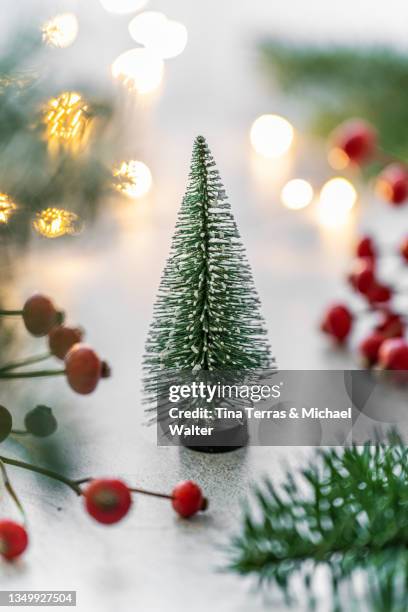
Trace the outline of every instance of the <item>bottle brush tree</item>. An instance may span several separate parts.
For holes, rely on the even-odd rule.
[[[165,371],[198,373],[204,371],[243,371],[274,368],[264,322],[260,312],[260,301],[255,289],[252,275],[234,218],[213,157],[204,138],[198,135],[194,143],[188,187],[181,206],[172,243],[170,255],[164,270],[154,310],[154,318],[148,335],[144,365],[146,373],[144,384],[146,398],[151,404],[156,398],[158,378]]]

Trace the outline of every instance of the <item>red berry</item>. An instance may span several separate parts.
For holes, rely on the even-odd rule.
[[[359,352],[364,362],[367,366],[371,366],[377,363],[378,358],[378,354],[381,346],[385,339],[381,334],[377,333],[372,333],[361,342],[359,346]]]
[[[333,337],[337,342],[342,343],[350,333],[352,326],[353,317],[349,309],[344,304],[335,304],[328,309],[323,320],[321,327],[322,331]]]
[[[376,304],[388,302],[392,296],[392,290],[388,287],[384,285],[378,283],[373,285],[365,294],[368,300],[372,304]]]
[[[0,521],[0,553],[5,559],[10,560],[15,559],[23,553],[27,547],[28,543],[28,536],[25,529],[22,525],[10,520],[4,519]]]
[[[84,492],[85,504],[88,513],[97,521],[104,524],[112,524],[121,520],[128,512],[132,503],[131,492],[125,483],[116,479],[99,479],[93,481],[89,484]]]
[[[56,309],[52,301],[47,297],[39,294],[35,294],[26,301],[23,308],[23,319],[27,330],[34,336],[39,337],[47,335],[53,327],[61,323],[61,314]]]
[[[369,236],[365,236],[360,239],[357,244],[356,249],[356,256],[359,258],[364,258],[375,259],[377,254],[375,245],[373,239]]]
[[[360,119],[351,119],[338,126],[334,132],[332,138],[334,146],[342,150],[352,162],[359,164],[364,162],[373,156],[376,148],[377,140],[377,135],[376,131],[372,125],[365,121]]]
[[[89,347],[83,344],[76,344],[70,349],[65,358],[65,366],[67,379],[69,384],[73,390],[80,394],[88,394],[94,391],[102,375],[102,363],[95,351]]]
[[[404,166],[400,164],[391,164],[385,168],[378,178],[376,188],[378,194],[392,205],[398,206],[405,202],[408,197],[408,169]]]
[[[370,292],[372,288],[376,285],[375,271],[374,267],[373,260],[368,258],[360,258],[354,262],[352,270],[349,276],[349,280],[352,286],[363,295],[365,295]]]
[[[408,262],[408,237],[406,237],[401,244],[399,250],[401,255],[405,261],[406,262]]]
[[[50,352],[61,360],[63,360],[68,352],[74,344],[80,343],[83,337],[83,332],[81,329],[68,327],[62,325],[54,328],[50,332],[48,338]]]
[[[401,337],[404,335],[405,329],[404,323],[400,315],[393,312],[389,310],[383,310],[381,318],[378,324],[376,326],[374,330],[381,334],[384,338]]]
[[[384,369],[393,370],[408,370],[408,344],[403,338],[392,338],[384,341],[379,351],[379,363]]]
[[[184,481],[177,484],[172,493],[172,506],[179,515],[185,518],[192,516],[198,512],[205,510],[208,506],[207,500],[203,497],[201,489],[197,484],[190,480]]]

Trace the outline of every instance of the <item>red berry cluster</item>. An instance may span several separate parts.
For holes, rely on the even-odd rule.
[[[367,164],[374,161],[383,165],[385,159],[385,164],[376,181],[376,193],[391,205],[396,207],[400,206],[408,201],[408,166],[400,161],[385,155],[379,146],[377,130],[370,123],[361,119],[351,119],[338,126],[331,135],[331,145],[335,150],[340,151],[348,163],[359,166]]]
[[[84,333],[82,329],[63,325],[64,314],[56,308],[52,300],[47,296],[35,294],[26,301],[21,311],[1,311],[1,315],[21,315],[27,331],[35,337],[41,337],[48,336],[49,354],[63,361],[66,369],[58,371],[31,372],[31,376],[65,374],[69,385],[76,392],[80,394],[88,394],[94,391],[101,379],[110,376],[110,367],[100,359],[93,349],[81,343]],[[30,376],[30,372],[17,372],[10,373],[11,367],[0,367],[0,378],[17,378],[22,377],[26,378]],[[20,367],[33,361],[29,359],[19,363]]]
[[[358,348],[360,359],[365,367],[377,366],[383,369],[396,370],[408,370],[408,342],[404,339],[406,318],[400,313],[395,311],[390,307],[389,303],[395,292],[392,288],[381,283],[377,277],[377,267],[378,249],[371,237],[365,236],[358,243],[356,249],[356,258],[349,275],[348,280],[352,288],[366,303],[368,308],[360,312],[360,317],[369,314],[374,316],[375,322],[371,333],[361,341]],[[339,344],[344,343],[352,331],[359,314],[351,310],[346,304],[338,303],[330,306],[325,312],[321,326],[321,330],[330,336]],[[406,240],[398,251],[406,262]]]
[[[77,493],[83,495],[86,511],[98,522],[105,525],[111,525],[120,521],[127,515],[132,505],[132,494],[144,494],[169,499],[175,511],[183,518],[189,518],[201,511],[205,511],[208,506],[208,501],[203,495],[200,487],[191,480],[181,482],[175,487],[170,495],[157,493],[145,490],[128,487],[123,481],[116,479],[96,479],[90,481],[83,492],[73,480],[70,485],[77,486]],[[14,521],[3,518],[0,522],[0,554],[5,560],[10,561],[14,560],[21,556],[28,546],[28,535],[24,526]]]

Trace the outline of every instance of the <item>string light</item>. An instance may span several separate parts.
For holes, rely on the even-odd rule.
[[[129,30],[130,34],[135,41],[140,44],[151,50],[163,59],[168,59],[176,57],[182,53],[187,43],[188,37],[187,29],[183,24],[176,21],[169,20],[163,13],[152,11],[148,11],[136,16],[129,24]]]
[[[147,165],[142,162],[134,160],[122,162],[118,167],[114,169],[113,174],[115,178],[115,186],[118,191],[133,199],[134,198],[139,198],[147,194],[151,187],[152,183],[152,176],[150,170]]]
[[[0,224],[6,224],[17,208],[16,204],[14,203],[8,195],[4,193],[0,193]]]
[[[112,66],[112,71],[113,77],[119,79],[130,90],[134,90],[141,94],[146,94],[152,92],[159,87],[163,77],[164,67],[163,59],[146,49],[137,48],[128,51],[120,55],[115,61]]]
[[[288,209],[295,210],[299,210],[305,208],[311,203],[314,194],[312,186],[308,181],[301,179],[292,179],[286,183],[281,192],[281,198],[283,203]]]
[[[44,120],[46,127],[46,135],[50,150],[53,151],[58,150],[61,146],[75,154],[84,147],[89,137],[92,121],[89,111],[89,107],[80,94],[76,92],[65,92],[58,96],[48,101],[44,111]]]
[[[73,43],[77,37],[79,28],[77,17],[72,13],[65,13],[56,16],[45,23],[42,28],[43,40],[47,45],[58,48],[66,48],[73,44]]]
[[[318,205],[317,211],[319,223],[323,226],[333,228],[343,226],[348,220],[350,213],[356,202],[357,198],[357,194],[355,188],[347,179],[340,177],[336,177],[326,182],[322,188]]]
[[[47,238],[57,238],[66,235],[73,235],[79,233],[79,217],[73,212],[53,207],[50,207],[37,214],[33,222],[33,227],[37,233]]]
[[[277,158],[283,156],[291,147],[294,137],[294,131],[292,126],[286,118],[273,114],[265,114],[256,119],[251,127],[250,136],[251,143],[255,151],[260,155],[267,158]]]
[[[148,1],[149,0],[100,0],[102,7],[109,12],[119,14],[125,14],[135,12],[145,7]]]

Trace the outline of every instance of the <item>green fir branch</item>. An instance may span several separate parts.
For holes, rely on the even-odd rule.
[[[372,122],[378,128],[382,147],[387,153],[408,161],[408,54],[389,48],[374,46],[364,47],[328,46],[318,46],[310,44],[291,44],[268,39],[260,42],[259,49],[261,62],[266,72],[272,79],[276,80],[285,92],[295,96],[301,93],[302,104],[309,102],[309,107],[312,111],[312,118],[313,129],[319,134],[325,136],[343,120],[355,116],[364,118]]]
[[[320,450],[317,457],[303,471],[287,473],[284,483],[279,492],[267,478],[262,486],[255,488],[255,508],[245,510],[242,531],[232,541],[230,553],[230,569],[240,575],[256,575],[261,583],[275,583],[289,601],[295,576],[302,577],[311,602],[315,593],[312,582],[312,572],[319,566],[325,566],[331,574],[333,589],[333,610],[350,610],[350,598],[342,605],[340,585],[345,584],[352,588],[352,577],[361,569],[366,578],[367,594],[371,610],[398,612],[405,610],[408,595],[408,448],[395,436],[389,443],[370,446]]]

